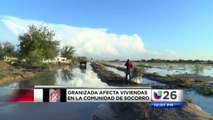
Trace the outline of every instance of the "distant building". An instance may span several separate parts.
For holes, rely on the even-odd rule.
[[[4,61],[7,62],[13,62],[18,60],[18,58],[16,57],[12,57],[4,56]]]
[[[62,63],[67,61],[67,58],[65,57],[57,56],[56,58],[55,56],[55,61],[58,62]]]
[[[58,56],[53,59],[51,61],[50,59],[46,60],[43,60],[44,63],[55,63],[53,64],[59,63],[63,63],[67,64],[71,63],[71,60],[67,60],[67,58],[65,57]]]

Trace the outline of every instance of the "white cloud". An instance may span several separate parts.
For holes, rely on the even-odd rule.
[[[0,40],[4,40],[12,42],[15,44],[18,44],[18,35],[22,34],[27,31],[28,26],[32,24],[49,26],[48,27],[56,32],[56,39],[60,40],[61,46],[70,45],[74,46],[76,49],[76,54],[85,56],[90,57],[96,59],[128,59],[126,58],[133,59],[149,59],[153,58],[160,59],[174,59],[187,58],[190,56],[184,57],[173,50],[169,49],[161,50],[155,51],[157,50],[145,50],[144,45],[142,39],[139,35],[135,34],[130,35],[124,34],[109,33],[107,28],[96,28],[80,27],[76,27],[64,24],[55,24],[47,23],[43,21],[26,19],[22,19],[17,17],[9,16],[0,16]]]
[[[62,24],[57,24],[45,23],[44,21],[32,20],[23,19],[15,17],[9,16],[1,16],[0,23],[4,24],[13,34],[15,36],[19,36],[17,35],[21,34],[27,30],[27,26],[31,24],[35,24],[39,25],[43,24],[48,26],[56,32],[56,38],[60,40],[61,42],[61,46],[68,45],[72,45],[76,48],[78,56],[79,55],[83,55],[97,59],[117,59],[115,58],[124,59],[128,59],[126,58],[135,59],[139,59],[144,55],[141,55],[145,53],[144,45],[142,41],[141,37],[136,34],[131,35],[123,34],[109,33],[107,29],[105,28],[96,28],[78,27]],[[19,41],[16,38],[15,42]]]

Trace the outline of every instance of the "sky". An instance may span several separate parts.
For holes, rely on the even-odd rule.
[[[0,42],[5,41],[9,41],[15,44],[18,44],[18,35],[22,34],[27,31],[27,26],[31,24],[42,24],[48,26],[56,32],[56,36],[61,42],[61,48],[65,45],[73,45],[77,50],[76,55],[83,55],[97,59],[128,59],[149,59],[153,58],[168,59],[196,59],[213,60],[213,21],[213,0],[207,0],[204,1],[200,0],[35,0],[6,0],[4,1],[0,1]]]

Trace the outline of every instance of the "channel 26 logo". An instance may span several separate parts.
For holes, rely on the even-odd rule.
[[[178,102],[183,101],[183,90],[177,89],[153,89],[152,92],[152,102]]]

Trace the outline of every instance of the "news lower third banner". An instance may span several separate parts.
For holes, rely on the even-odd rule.
[[[151,89],[149,88],[41,88],[43,89],[38,88],[36,89],[34,89],[34,102],[151,102]]]
[[[151,103],[151,107],[154,108],[175,108],[183,106],[185,102],[184,103],[183,96],[183,90],[179,89],[153,89],[150,87],[123,87],[95,88],[69,88],[62,86],[35,86],[35,88],[30,90],[17,90],[16,94],[8,101],[11,102],[64,102],[144,102]]]

